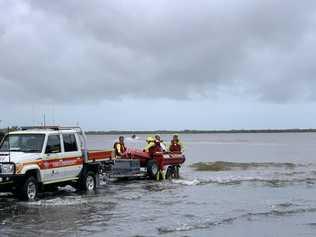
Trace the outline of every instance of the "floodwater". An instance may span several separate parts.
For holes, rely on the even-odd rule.
[[[239,237],[250,236],[316,236],[316,133],[289,134],[211,134],[181,135],[185,145],[187,161],[181,171],[181,179],[177,180],[159,182],[144,180],[105,183],[96,193],[84,194],[78,193],[70,187],[61,188],[58,192],[45,194],[37,202],[18,202],[11,194],[0,194],[0,236],[96,236],[166,236],[235,236]],[[94,148],[112,147],[115,136],[89,136],[89,147]],[[129,146],[141,147],[144,143],[144,135],[136,140],[126,139]],[[220,161],[215,172],[208,162]],[[206,167],[205,171],[198,171],[200,166]],[[169,140],[171,136],[162,136],[165,140]],[[202,162],[193,168],[191,164]]]

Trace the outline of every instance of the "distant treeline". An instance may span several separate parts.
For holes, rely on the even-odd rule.
[[[218,134],[245,133],[301,133],[316,132],[316,129],[241,129],[239,130],[157,130],[149,131],[151,130],[145,131],[121,131],[117,130],[105,131],[90,131],[86,132],[87,134],[92,135],[112,135],[133,134]]]

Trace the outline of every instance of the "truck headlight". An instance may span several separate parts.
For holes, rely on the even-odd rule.
[[[12,163],[8,163],[6,164],[2,164],[0,165],[1,171],[0,173],[3,174],[14,174],[15,170],[15,165]]]

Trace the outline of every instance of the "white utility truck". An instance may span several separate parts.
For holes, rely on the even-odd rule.
[[[113,150],[88,151],[86,137],[84,131],[78,127],[64,128],[66,127],[27,127],[17,131],[8,133],[3,139],[0,148],[0,192],[12,192],[19,198],[23,200],[33,200],[37,198],[38,193],[46,188],[61,186],[69,184],[79,189],[89,191],[94,190],[97,186],[99,182],[99,174],[109,173],[113,174],[113,160],[112,162]],[[140,173],[139,161],[135,160],[123,160],[124,166],[126,176],[132,176]]]

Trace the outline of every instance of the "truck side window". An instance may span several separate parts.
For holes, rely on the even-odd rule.
[[[75,137],[75,135],[73,134],[63,134],[63,139],[65,152],[71,152],[78,151],[77,143]]]
[[[61,151],[60,136],[58,135],[50,135],[48,138],[46,150],[46,153],[60,153]]]

